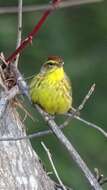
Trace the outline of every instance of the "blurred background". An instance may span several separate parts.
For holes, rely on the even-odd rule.
[[[107,131],[106,122],[107,124],[107,0],[100,3],[86,4],[57,10],[50,16],[42,27],[37,36],[33,41],[33,43],[26,48],[21,55],[19,66],[21,71],[25,78],[39,72],[42,63],[46,60],[48,55],[59,55],[63,57],[65,64],[65,70],[72,82],[73,94],[73,106],[76,107],[79,105],[93,83],[96,83],[96,87],[95,91],[85,106],[81,113],[81,117],[98,125]],[[107,139],[101,134],[94,129],[88,127],[84,124],[74,119],[64,130],[64,133],[72,143],[90,168],[92,173],[96,167],[107,177]],[[45,165],[47,172],[52,171],[52,169],[48,159],[46,153],[41,145],[42,140],[50,150],[54,163],[61,178],[64,184],[76,190],[86,190],[90,189],[83,175],[78,168],[74,161],[70,159],[68,154],[64,148],[53,135],[49,135],[49,136],[31,140],[32,145]],[[8,57],[16,47],[17,31],[17,13],[0,14],[0,51],[4,52],[5,56]],[[47,127],[39,115],[26,101],[26,107],[33,115],[35,122],[28,118],[25,122],[27,127],[27,133],[34,133],[34,132],[47,129]],[[42,14],[42,11],[35,11],[23,13],[23,23],[22,38],[24,39],[33,28]],[[47,0],[23,0],[23,6],[28,5],[40,5],[50,2]],[[0,0],[0,9],[5,6],[8,7],[17,6],[18,2],[17,0],[10,0],[8,1]],[[62,123],[66,119],[59,115],[56,119],[58,123]],[[57,181],[53,173],[50,177]],[[107,185],[105,184],[103,189],[107,190]]]

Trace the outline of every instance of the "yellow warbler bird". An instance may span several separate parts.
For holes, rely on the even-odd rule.
[[[32,80],[30,84],[30,94],[32,102],[39,105],[42,108],[48,113],[53,115],[54,114],[63,114],[67,112],[71,107],[72,109],[72,91],[70,83],[68,78],[64,71],[63,66],[64,63],[61,57],[57,56],[51,56],[47,58],[49,59],[42,65],[39,75],[38,73]]]

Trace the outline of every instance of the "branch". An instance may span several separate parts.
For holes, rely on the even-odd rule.
[[[64,115],[68,115],[69,116],[64,122],[62,125],[64,126],[62,127],[66,127],[69,123],[74,117],[74,115],[75,117],[77,113],[78,114],[84,107],[86,103],[94,91],[95,89],[95,83],[94,83],[89,90],[88,93],[87,93],[82,101],[82,102],[75,111],[74,107],[73,110],[74,108],[73,113],[68,113]]]
[[[41,131],[31,134],[24,136],[19,136],[15,138],[16,137],[9,137],[7,138],[8,137],[4,138],[2,137],[1,136],[0,141],[16,141],[29,139],[43,137],[53,133],[52,130],[44,130],[46,131]],[[90,127],[95,129],[101,133],[101,134],[107,138],[107,132],[102,129],[102,128],[95,124],[91,122],[87,121],[84,119],[78,116],[74,116],[74,118],[82,122],[83,123],[85,123],[87,127]],[[62,125],[58,127],[61,128],[59,129],[63,129],[65,127]],[[1,105],[2,105],[0,102],[0,107],[1,109]],[[1,117],[1,113],[0,115]]]
[[[19,46],[21,42],[22,28],[22,0],[18,0],[18,27],[17,31],[18,29],[17,36],[17,43],[16,48],[19,47]],[[17,68],[18,65],[19,57],[19,53],[16,58],[15,64]]]
[[[56,177],[57,178],[59,183],[63,189],[63,190],[67,190],[63,183],[62,182],[58,174],[54,164],[52,158],[51,154],[49,150],[43,142],[41,142],[42,145],[47,154],[48,157],[52,167]]]
[[[59,128],[52,118],[50,118],[48,114],[42,110],[39,106],[36,105],[36,108],[50,128],[58,139],[64,146],[69,153],[71,157],[76,163],[81,170],[84,174],[89,183],[92,188],[92,189],[97,190],[102,190],[101,186],[98,183],[96,179],[89,169],[88,168],[87,166],[80,156],[71,143]]]
[[[67,0],[69,1],[64,1],[59,4],[58,7],[59,8],[68,8],[74,6],[80,5],[82,4],[95,3],[99,3],[103,1],[104,0]],[[37,5],[23,6],[23,12],[30,12],[35,11],[33,12],[38,11],[44,11],[48,9],[49,7],[50,9],[50,5],[46,4],[42,4],[44,5]],[[16,13],[18,12],[18,8],[15,6],[11,7],[0,7],[0,14],[4,14],[8,13],[6,14]]]
[[[99,168],[94,168],[94,170],[97,180],[98,181],[100,185],[105,185],[103,184],[107,183],[107,177],[106,177],[101,173],[100,172],[98,169]]]
[[[31,100],[29,95],[28,86],[22,75],[18,69],[17,68],[15,64],[14,66],[13,62],[11,65],[10,63],[10,68],[14,75],[15,80],[16,78],[16,83],[18,86],[22,94],[22,95],[26,95],[28,98],[31,103]]]
[[[10,73],[11,73],[13,77],[14,75],[14,80],[16,81],[16,85],[18,85],[19,89],[20,90],[22,94],[27,96],[30,102],[31,102],[29,95],[28,88],[28,86],[22,75],[18,69],[15,64],[11,63],[10,66]],[[0,59],[3,63],[5,65],[1,65],[3,66],[8,64],[7,63],[6,61],[3,53],[0,54]],[[2,72],[4,75],[4,68],[2,67],[1,67],[0,71],[0,75]],[[9,75],[10,78],[7,79],[10,79],[11,78],[10,74],[8,73],[9,71],[7,71],[9,70],[5,71],[5,73],[6,71]]]
[[[32,41],[34,37],[35,36],[36,36],[39,30],[47,18],[50,14],[58,5],[58,3],[62,0],[53,0],[51,4],[51,7],[45,11],[43,15],[36,26],[34,28],[29,34],[27,38],[24,40],[22,42],[18,48],[6,59],[7,64],[9,64],[16,59],[17,54],[21,53],[21,52],[28,44],[32,43]]]
[[[75,118],[83,123],[85,123],[87,127],[90,127],[95,129],[101,133],[102,135],[103,133],[103,137],[104,135],[107,139],[107,132],[102,129],[102,128],[95,124],[91,122],[87,121],[84,119],[80,117],[76,116],[73,117]]]

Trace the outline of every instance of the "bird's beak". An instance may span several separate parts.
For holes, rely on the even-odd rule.
[[[59,66],[62,67],[63,67],[64,63],[65,62],[60,62]]]

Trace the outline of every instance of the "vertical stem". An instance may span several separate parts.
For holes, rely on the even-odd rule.
[[[16,48],[20,46],[21,42],[22,30],[22,8],[23,0],[18,0],[18,27],[17,31],[18,29],[17,34],[17,41]],[[16,67],[18,66],[19,56],[19,54],[17,54],[15,63]]]
[[[47,9],[42,16],[37,24],[34,28],[29,34],[26,39],[24,39],[17,49],[6,59],[7,64],[11,64],[9,63],[16,59],[17,54],[21,52],[27,45],[31,43],[33,38],[35,37],[33,36],[36,36],[39,30],[45,21],[46,19],[50,14],[58,5],[58,3],[62,0],[53,0],[51,4],[50,8]]]

